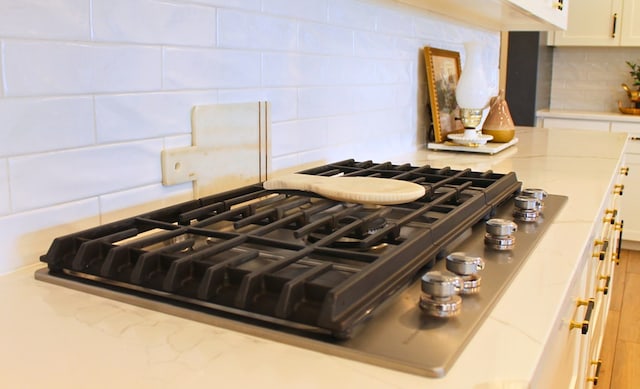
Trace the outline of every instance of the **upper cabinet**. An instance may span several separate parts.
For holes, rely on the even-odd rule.
[[[422,8],[477,26],[500,31],[542,31],[562,29],[567,28],[567,19],[569,0],[435,0],[397,0],[397,1]]]
[[[568,27],[566,31],[557,31],[549,35],[549,44],[559,46],[640,46],[640,0],[582,0],[573,2],[568,17]]]

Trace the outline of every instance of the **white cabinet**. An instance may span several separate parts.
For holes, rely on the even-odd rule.
[[[569,6],[569,0],[476,0],[472,1],[464,0],[396,0],[402,3],[408,4],[450,17],[473,25],[501,31],[515,30],[520,31],[543,31],[567,28],[567,17]]]
[[[573,2],[568,17],[568,25],[566,31],[557,31],[549,35],[549,44],[561,46],[640,46],[640,0],[582,0]]]
[[[609,309],[612,284],[615,266],[619,257],[620,212],[619,208],[620,186],[625,178],[617,168],[616,176],[607,191],[606,198],[590,233],[590,244],[584,249],[578,266],[579,270],[574,277],[560,309],[561,314],[554,325],[552,334],[547,342],[543,359],[538,367],[531,387],[540,388],[591,388],[597,383],[600,367],[600,353]]]
[[[623,195],[620,200],[621,204],[620,208],[624,209],[624,217],[623,244],[625,248],[640,249],[640,202],[636,200],[640,197],[640,117],[635,118],[620,114],[597,114],[582,112],[575,112],[571,113],[550,111],[538,114],[537,127],[554,128],[571,128],[610,132],[625,132],[629,134],[624,156],[624,166],[628,169],[624,187]]]

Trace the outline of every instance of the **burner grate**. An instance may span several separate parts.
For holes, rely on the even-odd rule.
[[[57,238],[41,260],[47,263],[52,274],[58,273],[138,291],[220,310],[296,326],[300,324],[341,337],[346,336],[375,307],[391,294],[411,281],[419,269],[432,265],[438,253],[464,231],[492,213],[499,204],[520,190],[520,185],[514,173],[501,174],[425,166],[419,167],[348,160],[307,170],[302,174],[367,176],[407,180],[426,186],[426,195],[414,202],[371,209],[359,204],[341,203],[300,191],[267,191],[257,184],[191,201]]]

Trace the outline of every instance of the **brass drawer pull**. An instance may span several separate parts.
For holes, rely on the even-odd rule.
[[[596,291],[599,292],[603,292],[603,294],[607,296],[610,285],[611,276],[599,276],[599,280],[606,280],[605,285],[605,286],[597,288]]]
[[[587,377],[587,382],[592,382],[595,387],[598,383],[598,381],[602,364],[602,360],[600,359],[596,361],[591,361],[591,365],[596,365],[596,369],[595,374],[593,377]]]
[[[589,329],[589,322],[594,308],[595,302],[594,298],[587,300],[577,300],[577,306],[587,305],[587,309],[585,314],[584,321],[578,322],[571,320],[569,324],[569,329],[571,330],[579,328],[581,329],[581,334],[586,335]]]

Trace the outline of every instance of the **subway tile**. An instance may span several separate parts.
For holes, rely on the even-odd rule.
[[[4,43],[5,67],[5,96],[54,95],[154,90],[161,89],[161,53],[160,48],[137,46],[91,44],[53,42],[12,41]]]
[[[311,23],[301,23],[299,29],[299,51],[304,52],[335,55],[352,55],[354,51],[354,45],[353,30],[342,27],[330,26],[325,24]]]
[[[325,72],[324,83],[330,85],[352,85],[375,84],[380,82],[379,76],[377,71],[378,67],[375,60],[366,59],[355,57],[333,57],[329,60],[325,61]]]
[[[397,88],[393,85],[368,85],[354,88],[354,111],[358,112],[363,111],[368,111],[386,109],[397,106],[398,96]]]
[[[295,87],[315,85],[323,85],[328,83],[327,69],[333,59],[329,56],[309,55],[305,55],[290,53],[265,53],[262,57],[262,70],[263,76],[262,85],[265,87]]]
[[[259,49],[270,50],[281,50],[292,51],[296,49],[298,40],[297,34],[298,28],[298,23],[294,20],[254,13],[242,12],[242,11],[222,9],[218,11],[218,47],[225,48]]]
[[[152,0],[92,0],[92,14],[94,41],[127,42],[182,45],[191,46],[211,46],[215,44],[216,18],[215,9],[191,4],[160,2]],[[144,22],[141,22],[141,15],[144,15]]]
[[[265,89],[227,89],[219,90],[218,94],[219,102],[224,103],[250,102],[257,101],[267,101],[271,103],[271,121],[274,122],[293,120],[297,117],[297,89],[293,88],[269,88]]]
[[[21,267],[37,263],[41,255],[46,253],[54,238],[98,225],[99,221],[98,215],[99,211],[97,198],[93,198],[32,211],[12,214],[0,218],[0,251],[2,255],[0,261],[0,275],[17,269]]]
[[[227,8],[240,9],[259,11],[261,4],[261,0],[181,0],[182,2],[189,3],[205,5]]]
[[[266,13],[281,15],[304,20],[325,21],[327,20],[327,8],[328,10],[327,0],[308,0],[302,1],[280,0],[263,0],[263,11]]]
[[[87,40],[91,39],[90,16],[90,2],[86,0],[24,0],[16,1],[6,0],[0,2],[0,36],[5,37],[33,38],[77,40]]]
[[[33,155],[9,159],[9,166],[13,211],[16,212],[58,204],[154,183],[161,181],[160,162],[160,152],[162,148],[162,140],[147,140],[149,141],[133,142],[71,150],[59,152]]]
[[[376,27],[376,31],[387,34],[409,36],[413,35],[414,31],[414,19],[412,14],[402,11],[396,11],[385,8],[384,12],[379,12],[377,16]]]
[[[396,58],[403,53],[397,49],[397,43],[398,37],[375,32],[359,31],[354,31],[354,52],[356,56],[367,58]]]
[[[107,223],[138,215],[142,213],[147,212],[193,199],[192,182],[185,183],[171,186],[164,186],[161,184],[155,184],[100,196],[101,223]]]
[[[316,88],[304,88],[299,90],[299,118],[303,119],[334,115],[345,114],[353,111],[354,103],[354,89],[347,87],[318,87]]]
[[[329,0],[328,5],[328,21],[333,24],[359,29],[370,30],[374,30],[376,23],[376,14],[381,8],[377,7],[372,4],[357,2],[346,2],[343,0]]]
[[[217,102],[217,91],[204,91],[202,92],[170,92],[95,96],[97,141],[101,143],[150,138],[185,133],[191,133],[191,111],[194,105],[212,104]]]
[[[228,50],[167,48],[164,51],[164,62],[163,89],[195,88],[199,89],[210,88],[239,88],[260,86],[260,54],[256,52]]]
[[[10,197],[9,187],[8,160],[0,158],[0,216],[8,214],[11,212]]]
[[[327,118],[321,118],[319,119],[294,121],[274,124],[272,128],[274,136],[272,138],[272,155],[276,157],[295,153],[307,150],[322,148],[326,147],[328,142],[327,137]]]
[[[10,98],[0,99],[0,116],[2,120],[2,126],[0,126],[0,156],[8,156],[85,146],[94,143],[94,111],[92,98],[88,97],[61,98],[26,98],[14,99]]]
[[[192,137],[191,133],[183,135],[170,136],[163,138],[164,148],[165,149],[178,148],[187,147],[192,145]]]
[[[408,83],[412,82],[415,72],[412,71],[414,62],[407,60],[379,60],[375,62],[376,64],[376,76],[379,83]]]

